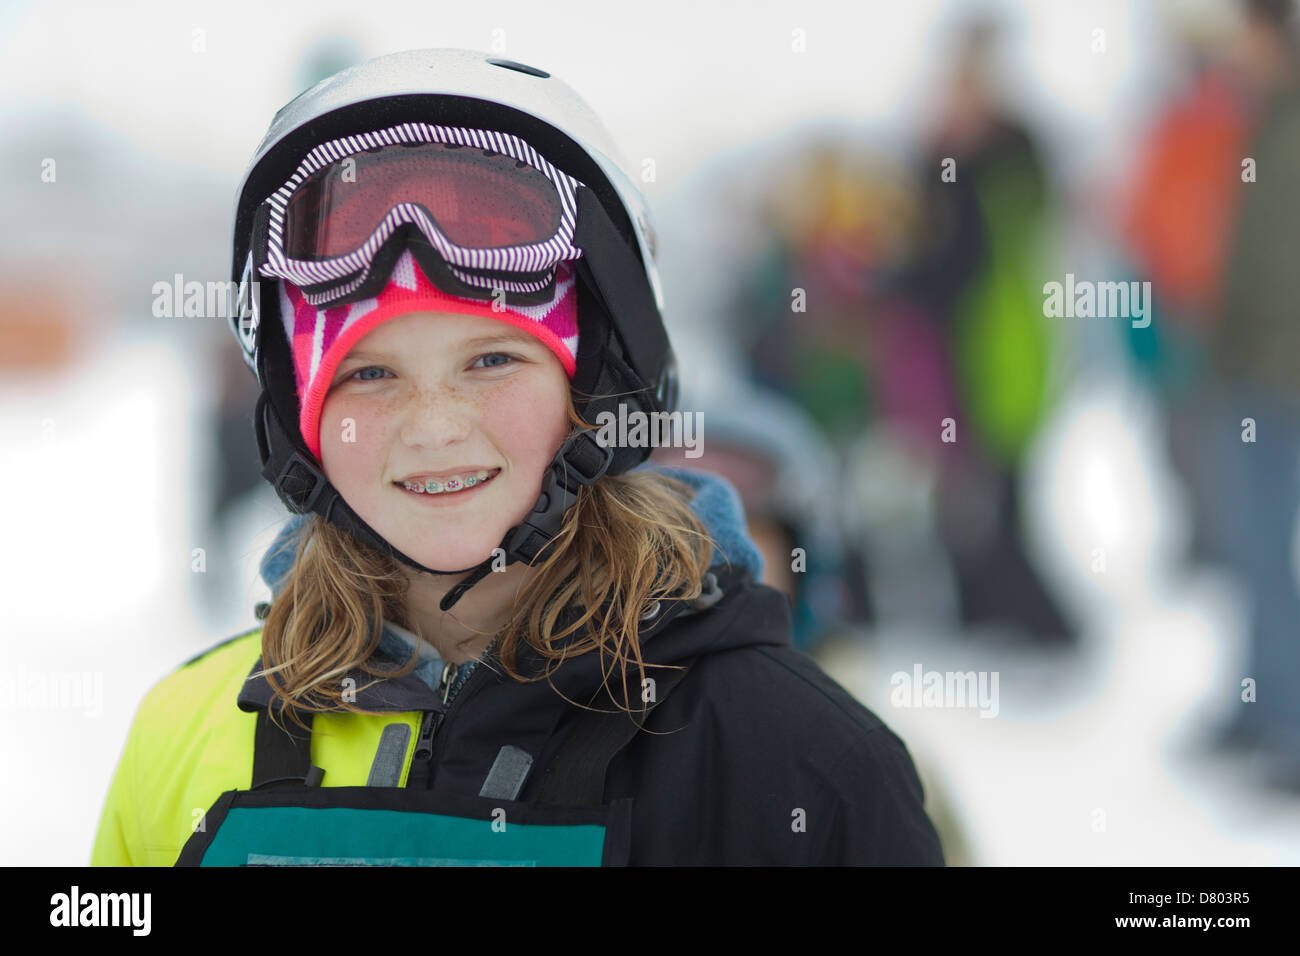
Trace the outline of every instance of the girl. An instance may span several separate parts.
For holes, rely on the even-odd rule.
[[[604,412],[632,422],[672,412],[677,392],[646,213],[599,121],[566,85],[539,69],[458,49],[399,52],[340,72],[300,95],[277,114],[242,183],[236,210],[233,275],[243,277],[231,325],[262,388],[254,421],[264,474],[294,514],[262,563],[274,599],[259,608],[260,626],[201,654],[155,686],[138,710],[105,807],[91,862],[104,865],[819,864],[943,864],[910,755],[896,735],[790,644],[790,607],[781,593],[757,583],[762,570],[733,487],[704,473],[645,465],[649,441],[612,441],[594,428]]]

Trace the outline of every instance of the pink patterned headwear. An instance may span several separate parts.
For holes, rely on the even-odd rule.
[[[445,294],[423,274],[408,249],[399,258],[383,291],[374,298],[321,310],[306,302],[299,288],[286,281],[278,281],[281,317],[292,352],[301,414],[299,425],[303,439],[319,463],[321,457],[319,436],[321,409],[338,365],[361,339],[385,320],[414,311],[440,311],[482,316],[505,322],[536,337],[558,357],[570,379],[575,375],[578,341],[576,280],[570,262],[561,262],[558,266],[553,301],[531,306],[506,307],[496,312],[491,303]]]

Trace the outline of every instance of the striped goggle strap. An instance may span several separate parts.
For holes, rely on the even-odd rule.
[[[417,230],[447,263],[460,282],[525,294],[540,289],[557,263],[581,255],[572,240],[576,229],[578,180],[556,168],[523,140],[509,134],[473,129],[412,123],[334,140],[312,149],[285,184],[270,197],[263,276],[285,279],[298,286],[329,291],[332,297],[348,295],[365,281],[378,252],[399,229]]]

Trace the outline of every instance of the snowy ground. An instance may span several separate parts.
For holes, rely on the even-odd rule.
[[[1231,705],[1224,692],[1239,671],[1243,611],[1231,582],[1206,572],[1180,580],[1160,572],[1178,540],[1177,517],[1165,470],[1133,449],[1155,447],[1147,426],[1113,412],[1132,408],[1131,398],[1103,390],[1063,406],[1040,447],[1032,523],[1055,581],[1077,595],[1090,621],[1081,651],[1059,657],[1004,649],[986,640],[888,628],[866,641],[829,648],[822,663],[906,740],[934,797],[947,804],[968,847],[950,859],[983,864],[1300,864],[1300,803],[1260,790],[1246,760],[1197,757],[1188,745]],[[2,571],[4,672],[0,674],[0,702],[7,724],[0,757],[25,782],[4,794],[0,864],[79,865],[87,863],[102,803],[138,702],[151,685],[194,653],[252,623],[252,604],[264,593],[255,581],[255,563],[285,514],[268,490],[243,508],[229,553],[194,519],[209,483],[211,382],[202,357],[187,357],[185,327],[177,324],[162,339],[118,338],[96,346],[95,359],[60,376],[0,383],[0,433],[9,467],[0,470],[0,499],[8,503]],[[890,704],[890,675],[919,663],[927,670],[988,670],[999,674],[998,714],[990,720],[972,708],[899,708]],[[1103,540],[1113,557],[1108,581],[1089,581],[1071,558]],[[210,612],[201,601],[195,549],[204,548],[205,574],[224,574],[222,612]],[[1115,452],[1100,466],[1079,466],[1081,449],[1096,448],[1099,435]],[[1062,505],[1077,493],[1081,502],[1112,501],[1111,509]],[[1099,496],[1070,483],[1076,479],[1110,490]]]

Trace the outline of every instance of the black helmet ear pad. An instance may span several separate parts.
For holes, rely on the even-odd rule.
[[[316,461],[308,449],[299,429],[301,413],[296,376],[281,313],[280,280],[263,279],[261,289],[258,354],[260,382],[274,413],[289,437],[293,448],[309,461]],[[268,460],[263,454],[263,465]]]
[[[577,288],[579,346],[573,383],[575,408],[579,416],[591,426],[599,427],[598,415],[606,411],[618,419],[620,404],[629,412],[637,411],[649,414],[655,410],[653,388],[642,382],[625,358],[625,350],[602,303],[589,287],[580,264]],[[607,474],[621,474],[634,468],[646,460],[653,449],[649,447],[616,447]]]

